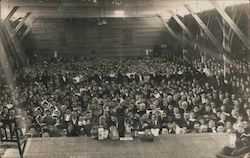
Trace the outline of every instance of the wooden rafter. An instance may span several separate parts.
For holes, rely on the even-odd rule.
[[[229,25],[232,29],[238,36],[245,46],[249,49],[250,49],[250,43],[246,36],[243,33],[235,23],[228,15],[224,10],[217,2],[218,1],[213,0],[209,0],[210,2],[216,9],[223,18]]]
[[[249,19],[250,15],[250,6],[249,6],[245,8],[244,7],[244,11],[248,17]]]
[[[19,7],[17,7],[17,6],[13,8],[4,20],[2,24],[2,26],[5,25],[6,21],[7,23],[15,13]]]
[[[185,5],[186,8],[191,14],[195,20],[199,25],[211,41],[216,47],[223,55],[227,56],[228,53],[227,52],[221,45],[215,37],[210,31],[207,27],[198,16],[192,9],[189,5]]]
[[[233,38],[235,34],[234,30],[233,32],[231,28],[230,27],[230,31],[229,38],[231,43],[233,39]],[[239,16],[237,16],[235,23],[238,24],[241,18],[242,14],[242,12],[239,12]]]
[[[222,31],[223,27],[223,24],[217,15],[216,18],[221,29]]]
[[[16,35],[23,25],[30,15],[32,13],[28,12],[22,19],[20,23],[17,25],[15,29],[15,33],[14,34]]]
[[[175,21],[180,25],[183,30],[188,36],[190,39],[193,39],[193,35],[191,33],[185,25],[177,15],[176,15],[171,11],[169,11],[172,15]]]
[[[176,34],[169,25],[165,22],[164,21],[162,17],[162,15],[161,17],[158,13],[156,16],[160,19],[161,22],[168,31],[172,36],[173,37],[177,40],[179,40],[177,35]]]

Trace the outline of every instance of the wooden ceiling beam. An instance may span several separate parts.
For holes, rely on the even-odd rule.
[[[229,16],[221,6],[214,0],[209,0],[210,2],[216,9],[223,18],[228,24],[231,28],[238,36],[245,46],[249,49],[250,49],[250,43],[248,38],[247,40],[247,38],[240,29],[235,23]]]
[[[43,17],[54,18],[52,17],[59,18],[63,17],[82,18],[96,18],[103,17],[104,15],[104,11],[99,9],[100,8],[86,7],[87,8],[71,7],[62,8],[54,7],[20,7],[18,13],[24,15],[28,12],[31,12],[33,17]],[[150,16],[159,12],[159,10],[151,10],[147,8],[131,8],[124,10],[124,16],[120,15],[116,15],[116,8],[112,8],[114,9],[107,9],[105,12],[105,17],[117,18],[130,17],[145,17]]]
[[[47,7],[31,6],[23,7],[25,6],[19,6],[20,8],[20,10],[25,10],[29,11],[33,13],[33,12],[50,11],[59,11],[63,12],[63,11],[67,12],[71,12],[94,11],[102,13],[105,11],[106,12],[122,10],[125,12],[129,12],[131,11],[135,12],[148,11],[148,12],[152,11],[156,11],[161,12],[165,11],[169,8],[164,6],[156,7],[149,7],[145,6],[141,7],[136,6],[124,7],[119,7],[107,6],[106,5],[105,10],[103,8],[99,7],[89,6],[90,7],[76,6],[47,6]]]
[[[218,41],[215,36],[214,36],[203,22],[196,13],[195,14],[193,10],[189,5],[185,5],[186,9],[187,9],[198,24],[200,27],[205,33],[211,41],[216,47],[223,55],[228,56],[228,53],[227,52]]]
[[[11,18],[16,12],[19,7],[15,6],[17,7],[13,7],[12,9],[4,20],[2,24],[3,25],[11,19]]]
[[[157,14],[156,16],[158,17],[162,24],[165,28],[171,35],[172,37],[178,41],[179,41],[179,39],[177,35],[176,34],[168,24],[168,23],[163,20],[162,16],[161,16]]]
[[[180,27],[181,25],[181,27],[186,34],[187,34],[190,39],[193,39],[193,35],[191,33],[185,25],[177,15],[176,14],[175,15],[173,11],[169,11],[172,15],[174,19],[179,25]]]
[[[30,15],[32,13],[28,12],[22,19],[16,27],[15,30],[14,35],[16,35],[23,25]]]
[[[75,6],[92,7],[90,6],[100,7],[104,5],[107,6],[113,6],[118,8],[123,6],[126,7],[135,6],[139,7],[152,6],[160,6],[164,5],[167,6],[171,3],[172,4],[176,3],[176,2],[169,0],[167,1],[163,0],[159,0],[155,2],[151,0],[127,0],[123,2],[120,6],[116,6],[112,4],[112,1],[108,1],[106,0],[104,3],[99,1],[97,3],[85,1],[52,1],[44,2],[27,0],[8,0],[8,6],[17,6],[24,7],[37,6],[41,7],[56,6]]]

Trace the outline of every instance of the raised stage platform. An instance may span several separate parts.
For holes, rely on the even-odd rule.
[[[94,140],[90,138],[84,137],[77,137],[71,138],[67,137],[51,138],[30,138],[27,143],[24,155],[24,158],[215,158],[215,154],[223,148],[224,146],[229,145],[234,143],[235,137],[234,135],[220,134],[188,134],[184,135],[171,135],[155,137],[154,142],[144,142],[139,139],[135,139],[131,141],[122,141],[100,140]]]

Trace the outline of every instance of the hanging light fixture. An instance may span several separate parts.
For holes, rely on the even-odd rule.
[[[105,4],[105,0],[103,0],[103,16],[102,25],[106,25],[107,23],[107,21],[105,19],[105,10],[106,12]]]
[[[108,24],[107,23],[107,21],[105,19],[105,0],[103,0],[102,7],[101,9],[100,7],[99,14],[100,12],[100,17],[98,18],[97,19],[97,25],[100,26]],[[101,13],[103,10],[103,17],[101,18]]]
[[[121,1],[117,0],[113,0],[112,5],[117,6],[119,6],[123,3]]]
[[[107,23],[107,22],[104,18],[101,23],[103,24],[101,25],[106,25]]]
[[[84,2],[86,1],[90,2],[97,3],[97,0],[80,0]]]
[[[102,23],[101,19],[98,18],[97,21],[97,25],[100,26],[102,25]]]

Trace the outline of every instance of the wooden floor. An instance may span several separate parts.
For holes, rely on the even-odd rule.
[[[7,149],[2,157],[3,158],[20,158],[19,150],[15,148],[14,149],[12,148],[8,149]],[[1,158],[1,155],[0,157]]]
[[[135,139],[131,141],[122,141],[100,140],[94,140],[90,138],[85,137],[65,138],[30,138],[27,143],[24,155],[24,158],[215,158],[215,154],[223,147],[230,144],[230,140],[232,142],[234,136],[230,135],[218,134],[189,134],[185,135],[174,135],[160,136],[155,138],[154,142],[143,142],[139,139]]]

